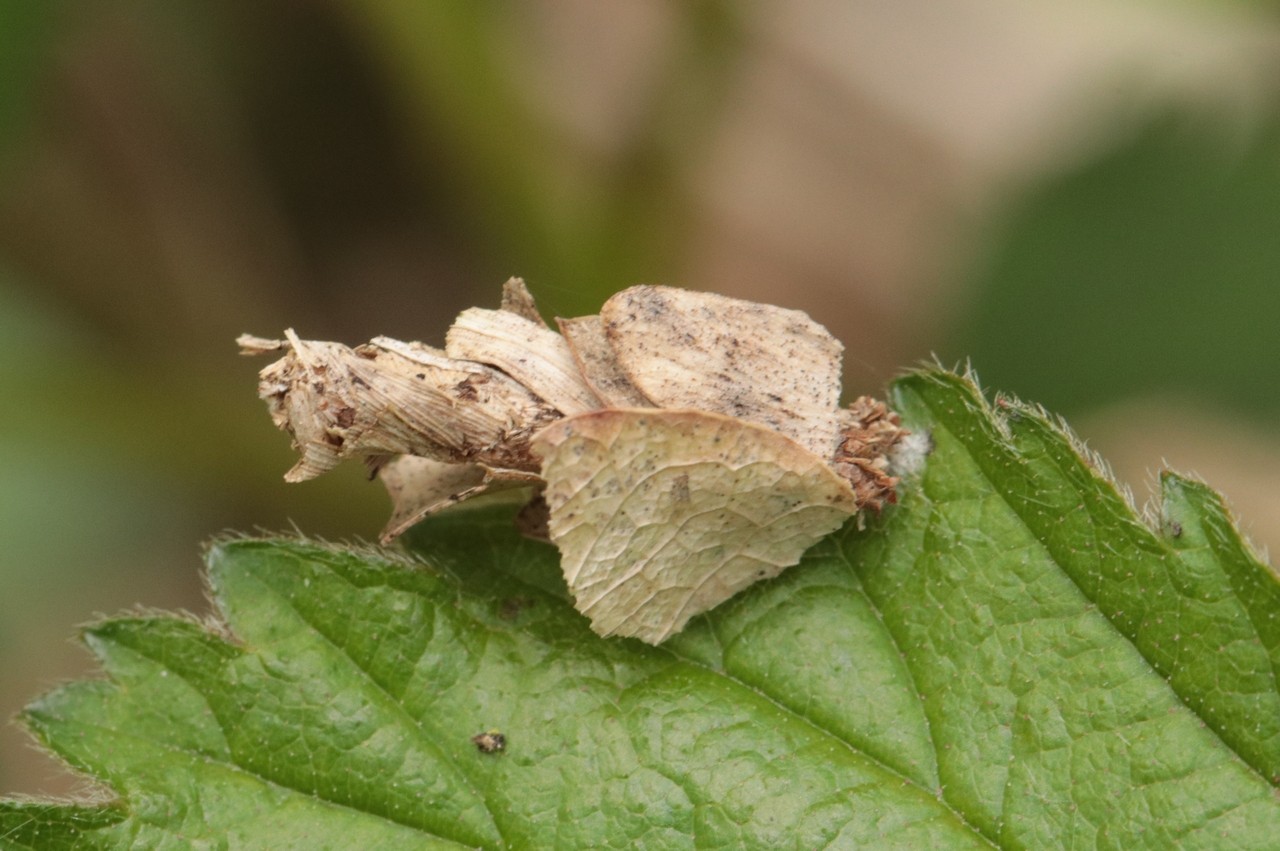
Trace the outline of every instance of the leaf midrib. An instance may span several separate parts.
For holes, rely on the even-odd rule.
[[[766,679],[763,684],[753,684],[735,675],[725,668],[716,668],[694,658],[680,653],[672,647],[666,646],[660,648],[684,663],[724,679],[738,687],[754,693],[776,707],[781,713],[794,719],[841,745],[851,753],[867,761],[925,797],[936,802],[961,825],[993,848],[1000,848],[993,839],[984,833],[944,798],[934,794],[909,777],[872,754],[862,750],[835,732],[821,725],[802,710],[791,705],[768,688],[769,683]],[[884,621],[882,613],[861,587],[861,581],[853,571],[853,576],[859,585],[859,591],[883,627]],[[710,624],[717,646],[723,650],[725,645],[713,617]],[[842,547],[836,546],[842,559],[852,570],[852,565]],[[893,646],[901,649],[899,643],[885,627]],[[912,683],[916,679],[912,671]]]

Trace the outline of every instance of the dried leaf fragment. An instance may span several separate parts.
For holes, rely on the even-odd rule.
[[[559,416],[556,411],[506,374],[485,365],[451,360],[423,345],[381,340],[355,349],[336,343],[304,341],[289,329],[285,356],[260,372],[259,395],[267,401],[275,425],[289,432],[303,457],[285,476],[288,481],[303,481],[327,471],[345,457],[416,455],[454,463],[483,463],[495,468],[537,471],[538,467],[527,446],[533,431]]]
[[[652,402],[640,392],[625,374],[618,362],[612,346],[605,334],[603,324],[599,316],[587,316],[570,319],[558,319],[557,323],[570,348],[574,360],[586,382],[607,407],[653,407]]]
[[[447,334],[445,350],[381,337],[354,349],[335,343],[304,341],[290,330],[281,341],[242,335],[244,354],[283,353],[260,373],[259,389],[277,426],[291,433],[302,457],[285,478],[294,482],[318,475],[346,457],[358,457],[379,474],[393,500],[393,515],[381,538],[386,543],[432,512],[493,490],[531,486],[535,495],[517,522],[530,534],[548,537],[560,548],[565,576],[576,605],[599,634],[633,636],[656,645],[740,590],[796,563],[807,548],[863,508],[877,509],[896,498],[888,459],[905,434],[885,404],[863,396],[843,411],[838,407],[841,344],[803,313],[714,295],[650,286],[633,287],[610,298],[599,315],[557,320],[560,335],[543,322],[523,281],[515,277],[504,285],[501,310],[464,310]]]
[[[656,286],[637,286],[612,296],[600,310],[604,329],[620,367],[634,386],[659,408],[686,408],[717,412],[762,424],[797,441],[820,457],[830,458],[837,447],[842,346],[827,330],[801,312],[717,295]]]
[[[589,617],[598,634],[632,636],[655,645],[681,630],[690,618],[712,608],[753,583],[774,576],[798,561],[805,550],[838,527],[858,509],[853,489],[824,462],[788,438],[767,428],[717,413],[687,410],[604,410],[561,420],[538,433],[533,448],[542,457],[552,541],[561,549],[563,571],[577,608]]]
[[[459,315],[446,337],[446,351],[449,357],[495,366],[566,415],[600,408],[600,402],[582,377],[563,338],[552,330],[510,311],[470,308]]]
[[[535,301],[524,280],[518,277],[511,277],[504,283],[501,296],[500,309],[520,316],[542,327],[547,327],[546,323],[538,309]]]
[[[378,474],[392,500],[393,513],[380,537],[382,544],[387,544],[430,515],[479,495],[505,489],[540,485],[543,481],[537,473],[488,467],[483,465],[450,463],[413,455],[400,455],[381,465]]]
[[[236,341],[240,349],[240,354],[246,356],[256,356],[284,351],[288,349],[290,344],[287,340],[263,338],[248,334],[241,334]]]

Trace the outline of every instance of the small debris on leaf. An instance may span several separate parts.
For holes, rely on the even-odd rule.
[[[393,515],[382,536],[385,544],[433,512],[495,489],[533,487],[533,501],[518,521],[523,531],[548,538],[561,550],[564,575],[577,607],[600,635],[632,636],[655,645],[739,591],[796,563],[807,548],[863,509],[878,510],[896,498],[890,466],[911,471],[927,453],[927,445],[898,451],[907,433],[885,404],[865,396],[839,408],[842,344],[800,311],[654,285],[629,288],[607,300],[599,315],[557,320],[559,335],[543,322],[523,281],[514,277],[504,286],[501,308],[464,310],[449,332],[445,349],[380,337],[360,347],[302,340],[290,329],[282,341],[242,335],[242,353],[283,355],[260,372],[259,390],[277,426],[289,433],[302,456],[285,479],[298,482],[318,475],[352,456],[377,473],[393,498]]]
[[[506,736],[501,732],[497,730],[490,730],[476,734],[471,737],[471,741],[476,745],[478,750],[486,754],[491,754],[504,751],[506,746]]]

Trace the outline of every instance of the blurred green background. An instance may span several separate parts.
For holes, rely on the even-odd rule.
[[[548,314],[591,313],[610,292],[641,281],[704,289],[806,309],[846,342],[847,392],[878,392],[898,370],[935,355],[948,365],[969,359],[990,389],[1012,392],[1064,414],[1145,501],[1147,480],[1166,463],[1202,475],[1229,496],[1256,542],[1280,541],[1280,440],[1275,327],[1280,306],[1280,16],[1263,4],[956,0],[749,2],[421,2],[417,0],[123,0],[113,3],[24,0],[0,5],[0,671],[0,713],[7,717],[41,691],[93,667],[71,639],[77,623],[135,606],[207,613],[199,580],[199,544],[223,529],[292,528],[325,538],[373,537],[387,513],[387,498],[353,466],[300,486],[281,482],[294,456],[255,395],[257,363],[237,357],[234,336],[296,328],[305,337],[357,343],[379,334],[438,343],[456,311],[495,303],[504,278],[523,274]],[[0,732],[0,793],[63,793],[78,786],[10,725]]]

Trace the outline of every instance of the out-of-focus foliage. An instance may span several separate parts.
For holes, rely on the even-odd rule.
[[[370,0],[357,4],[357,30],[375,47],[378,64],[389,71],[390,94],[405,114],[409,141],[419,152],[420,172],[430,175],[433,189],[452,199],[453,219],[471,233],[479,254],[495,267],[489,278],[499,276],[498,258],[505,258],[534,282],[547,281],[552,288],[549,300],[565,316],[591,312],[612,291],[670,269],[681,247],[689,213],[677,200],[677,181],[717,112],[740,49],[733,3],[711,2],[681,6],[679,24],[656,64],[654,91],[636,110],[624,144],[605,161],[590,163],[590,151],[566,157],[563,137],[519,95],[517,70],[525,44],[512,26],[510,10],[499,4],[438,4],[399,0]]]
[[[48,44],[54,30],[59,6],[55,3],[16,2],[0,5],[0,167],[3,167],[9,147],[15,143],[26,125],[35,98],[34,85],[47,57]]]
[[[1164,115],[1106,154],[1041,185],[1006,214],[998,241],[978,269],[974,295],[945,350],[949,356],[971,358],[992,385],[1018,393],[1035,392],[1053,409],[1077,414],[1139,394],[1163,393],[1190,397],[1271,423],[1280,411],[1280,351],[1277,347],[1280,298],[1280,119],[1272,114],[1261,126],[1245,128],[1183,113]]]

